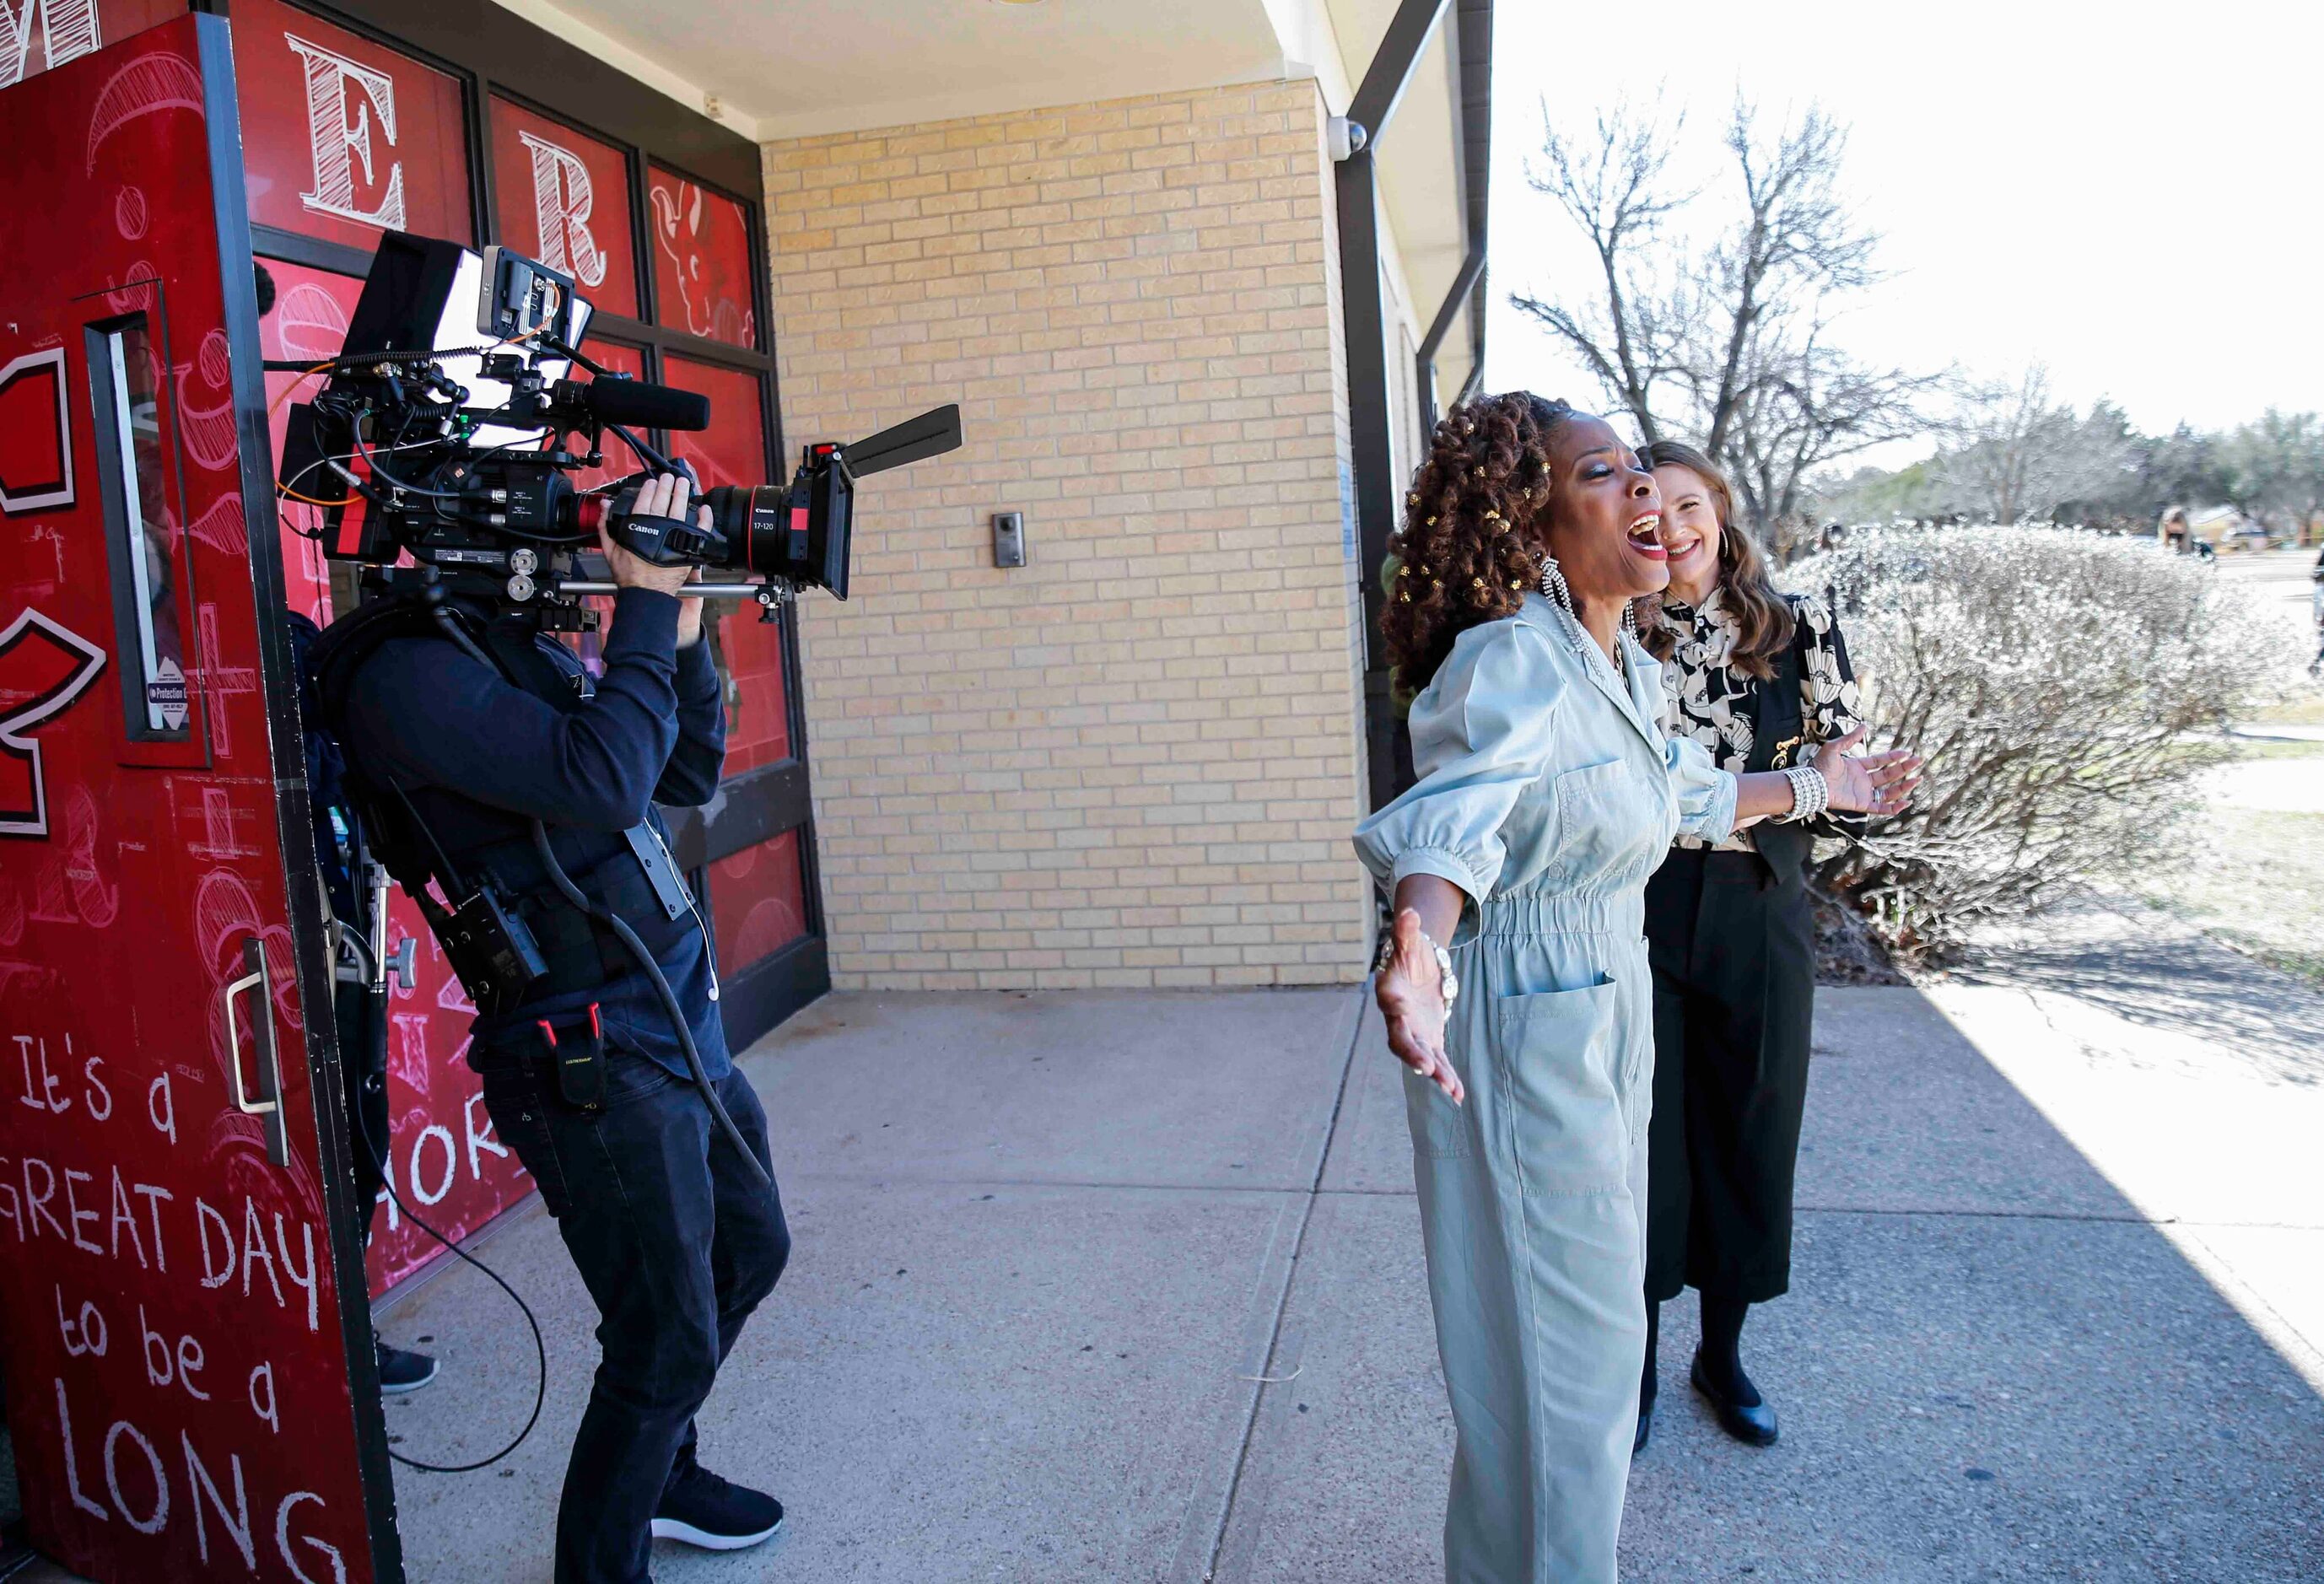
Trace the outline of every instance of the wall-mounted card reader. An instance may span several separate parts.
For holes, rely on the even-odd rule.
[[[1023,567],[1027,563],[1022,512],[1010,511],[993,514],[992,520],[994,566],[1003,569]]]

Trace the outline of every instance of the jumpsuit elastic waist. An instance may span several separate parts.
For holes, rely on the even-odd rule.
[[[1599,896],[1545,895],[1521,896],[1487,900],[1480,908],[1480,937],[1574,934],[1637,938],[1643,935],[1645,921],[1644,897],[1638,889],[1617,895]]]

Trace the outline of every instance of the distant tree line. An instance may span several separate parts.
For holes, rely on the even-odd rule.
[[[1894,472],[1870,468],[1818,478],[1811,492],[1819,516],[1846,522],[2061,522],[2121,531],[2151,531],[2167,509],[2229,506],[2280,532],[2292,533],[2324,508],[2324,421],[2316,414],[2275,411],[2229,430],[2201,432],[2182,424],[2166,435],[2142,434],[2114,404],[2099,400],[2084,411],[2051,399],[2045,371],[2036,365],[2014,383],[1966,390],[1955,413],[1938,425],[1939,448],[1930,459]]]

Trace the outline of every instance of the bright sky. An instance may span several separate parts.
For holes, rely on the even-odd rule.
[[[1697,175],[1728,179],[1716,140],[1738,86],[1771,114],[1818,101],[1852,129],[1842,185],[1884,242],[1880,260],[1894,274],[1850,318],[1844,341],[1868,359],[2002,378],[2045,361],[2056,395],[2079,406],[2110,396],[2143,430],[2228,427],[2277,408],[2324,409],[2324,9],[2302,0],[2216,0],[2176,6],[1965,0],[1944,7],[1778,0],[1746,5],[1682,0],[1598,14],[1518,0],[1497,5],[1488,385],[1599,401],[1592,380],[1532,320],[1507,305],[1511,290],[1587,285],[1594,261],[1552,200],[1525,185],[1524,163],[1540,146],[1543,99],[1562,125],[1578,127],[1626,95],[1643,106],[1663,84],[1668,108],[1683,107]]]

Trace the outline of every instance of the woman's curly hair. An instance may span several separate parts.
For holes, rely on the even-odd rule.
[[[1549,441],[1554,430],[1578,415],[1567,403],[1520,391],[1479,398],[1447,413],[1435,426],[1427,459],[1416,469],[1406,499],[1405,524],[1390,541],[1397,564],[1382,609],[1381,631],[1398,692],[1416,693],[1431,679],[1463,630],[1514,614],[1539,579],[1549,550],[1540,519],[1549,495]]]

